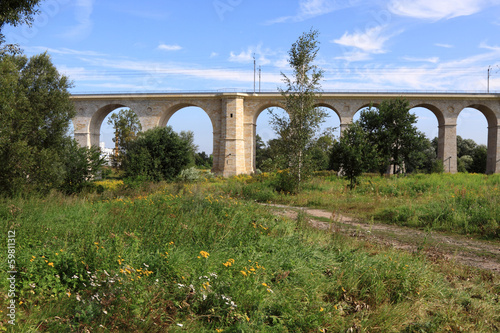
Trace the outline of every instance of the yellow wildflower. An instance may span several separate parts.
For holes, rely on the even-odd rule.
[[[205,258],[208,258],[209,254],[208,252],[204,251],[200,251],[200,255]]]

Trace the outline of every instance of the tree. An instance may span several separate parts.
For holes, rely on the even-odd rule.
[[[203,151],[204,152],[199,152],[195,154],[195,166],[199,168],[211,169],[213,165],[213,159],[212,155],[208,155]]]
[[[377,169],[380,174],[386,173],[392,164],[394,174],[405,171],[407,167],[415,168],[424,156],[420,153],[425,145],[424,141],[425,135],[417,130],[415,125],[417,117],[409,112],[409,101],[399,98],[382,101],[378,111],[372,108],[361,112],[359,123],[361,127],[368,137],[369,142],[376,143],[377,149]]]
[[[127,150],[130,143],[132,141],[136,138],[138,133],[142,130],[142,127],[138,117],[131,109],[121,109],[118,113],[112,114],[108,121],[108,124],[113,125],[115,137],[113,138],[113,142],[115,142],[115,152],[112,158],[112,163],[114,167],[119,167],[123,160],[124,155]]]
[[[331,151],[335,140],[333,136],[333,129],[329,129],[318,138],[312,141],[308,148],[308,152],[311,157],[311,164],[313,168],[313,171],[327,170],[329,165]]]
[[[472,155],[473,160],[468,171],[472,173],[486,173],[487,155],[487,149],[486,145],[478,145],[474,151]]]
[[[20,24],[26,24],[30,25],[33,21],[33,16],[39,11],[35,7],[43,0],[3,0],[0,2],[0,46],[4,41],[4,36],[1,32],[2,29],[5,24],[16,26]],[[6,49],[0,48],[0,54],[5,52]]]
[[[139,133],[138,137],[128,145],[123,164],[126,176],[131,177],[143,177],[152,181],[171,180],[175,178],[181,171],[192,163],[192,148],[189,141],[174,132],[170,126],[163,128],[156,128],[143,132]]]
[[[287,167],[287,162],[285,158],[278,153],[281,149],[282,144],[280,139],[272,139],[267,142],[267,146],[261,141],[260,148],[256,152],[256,168],[264,172],[270,172],[274,171],[278,169],[283,169]]]
[[[271,111],[271,124],[281,141],[279,153],[282,157],[286,158],[292,181],[295,183],[296,190],[299,191],[301,182],[307,175],[311,159],[306,150],[319,129],[319,125],[323,122],[327,115],[325,111],[315,106],[316,102],[316,95],[320,90],[320,81],[323,75],[323,71],[313,64],[319,50],[318,31],[312,30],[301,36],[290,48],[288,61],[293,73],[291,78],[281,73],[287,89],[279,89],[284,99],[284,107],[289,115],[281,115]]]
[[[255,154],[256,156],[255,161],[255,165],[256,169],[261,170],[262,170],[262,165],[263,161],[267,158],[266,153],[266,145],[263,141],[259,134],[256,134],[256,143]]]
[[[58,188],[66,194],[78,193],[91,186],[90,180],[100,173],[106,162],[105,158],[101,158],[101,153],[99,148],[94,146],[90,148],[80,146],[75,140],[68,139],[63,148],[63,153],[65,157],[63,160],[65,172],[64,181]]]
[[[76,143],[66,135],[70,120],[75,114],[74,105],[70,98],[68,90],[72,84],[66,76],[59,74],[46,53],[28,58],[24,56],[5,53],[0,55],[0,124],[0,194],[11,195],[28,190],[44,192],[54,188],[60,189],[72,180],[72,174],[78,173],[72,165]],[[87,164],[82,166],[86,171],[90,167],[93,172],[97,169]],[[88,164],[94,161],[86,159]],[[88,154],[86,158],[93,158]],[[88,179],[88,173],[84,178]]]
[[[63,181],[63,166],[62,157],[59,153],[65,141],[65,135],[70,120],[74,113],[74,104],[69,100],[70,93],[66,90],[72,85],[66,76],[60,75],[52,64],[48,55],[45,53],[28,59],[27,57],[6,54],[0,55],[0,119],[0,161],[0,186],[1,192],[11,194],[22,189],[27,186],[38,189],[44,190],[56,187]]]
[[[180,140],[187,142],[189,147],[189,160],[190,158],[189,166],[194,166],[196,163],[196,158],[197,152],[199,148],[194,142],[194,132],[192,131],[181,131],[178,136],[182,139]]]
[[[377,152],[376,151],[377,147],[371,142],[358,121],[348,127],[342,134],[339,140],[333,144],[330,162],[330,168],[337,171],[346,177],[350,182],[350,188],[353,189],[357,182],[357,178],[365,171],[372,167],[377,158],[376,157]]]
[[[459,158],[466,155],[471,156],[472,156],[474,152],[477,147],[477,145],[475,141],[471,139],[463,139],[461,136],[457,135],[457,157]]]
[[[19,24],[28,24],[32,23],[34,14],[38,13],[38,10],[34,8],[42,1],[40,0],[3,0],[0,4],[0,29],[2,29],[3,25],[6,24],[14,25],[15,26]]]

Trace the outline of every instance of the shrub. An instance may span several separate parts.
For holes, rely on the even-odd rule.
[[[157,182],[163,180],[174,180],[184,168],[192,163],[192,157],[190,144],[187,140],[182,138],[169,127],[164,128],[155,128],[139,134],[138,138],[130,143],[125,156],[123,164],[127,177],[134,178],[140,176],[144,177],[149,180]]]
[[[192,167],[182,170],[178,177],[179,180],[185,182],[193,182],[198,181],[200,180],[202,176],[202,172],[198,169],[195,167]]]
[[[275,175],[274,179],[272,181],[272,185],[277,192],[289,193],[293,194],[297,192],[298,186],[298,182],[297,177],[289,172],[289,170],[279,170]]]

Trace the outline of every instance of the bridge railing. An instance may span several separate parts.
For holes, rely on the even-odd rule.
[[[80,91],[72,92],[72,96],[93,95],[124,95],[141,94],[145,95],[150,94],[195,94],[234,93],[257,94],[275,94],[280,92],[278,90],[264,89],[257,91],[234,88],[221,88],[223,89],[209,90],[170,90],[126,91]],[[435,94],[480,94],[495,95],[500,94],[500,91],[470,90],[378,90],[342,89],[335,90],[327,90],[320,92],[324,94],[332,93],[337,94],[347,93],[352,94]]]

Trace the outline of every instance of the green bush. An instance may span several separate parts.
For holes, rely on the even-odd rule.
[[[271,180],[272,185],[277,192],[288,194],[296,194],[298,187],[298,182],[297,177],[289,172],[289,170],[280,170],[276,172],[272,181]]]
[[[127,177],[136,177],[141,176],[152,181],[172,180],[179,175],[182,170],[192,163],[192,157],[190,144],[187,140],[183,139],[169,127],[163,128],[155,128],[139,134],[137,139],[129,143],[123,163],[123,165]]]

